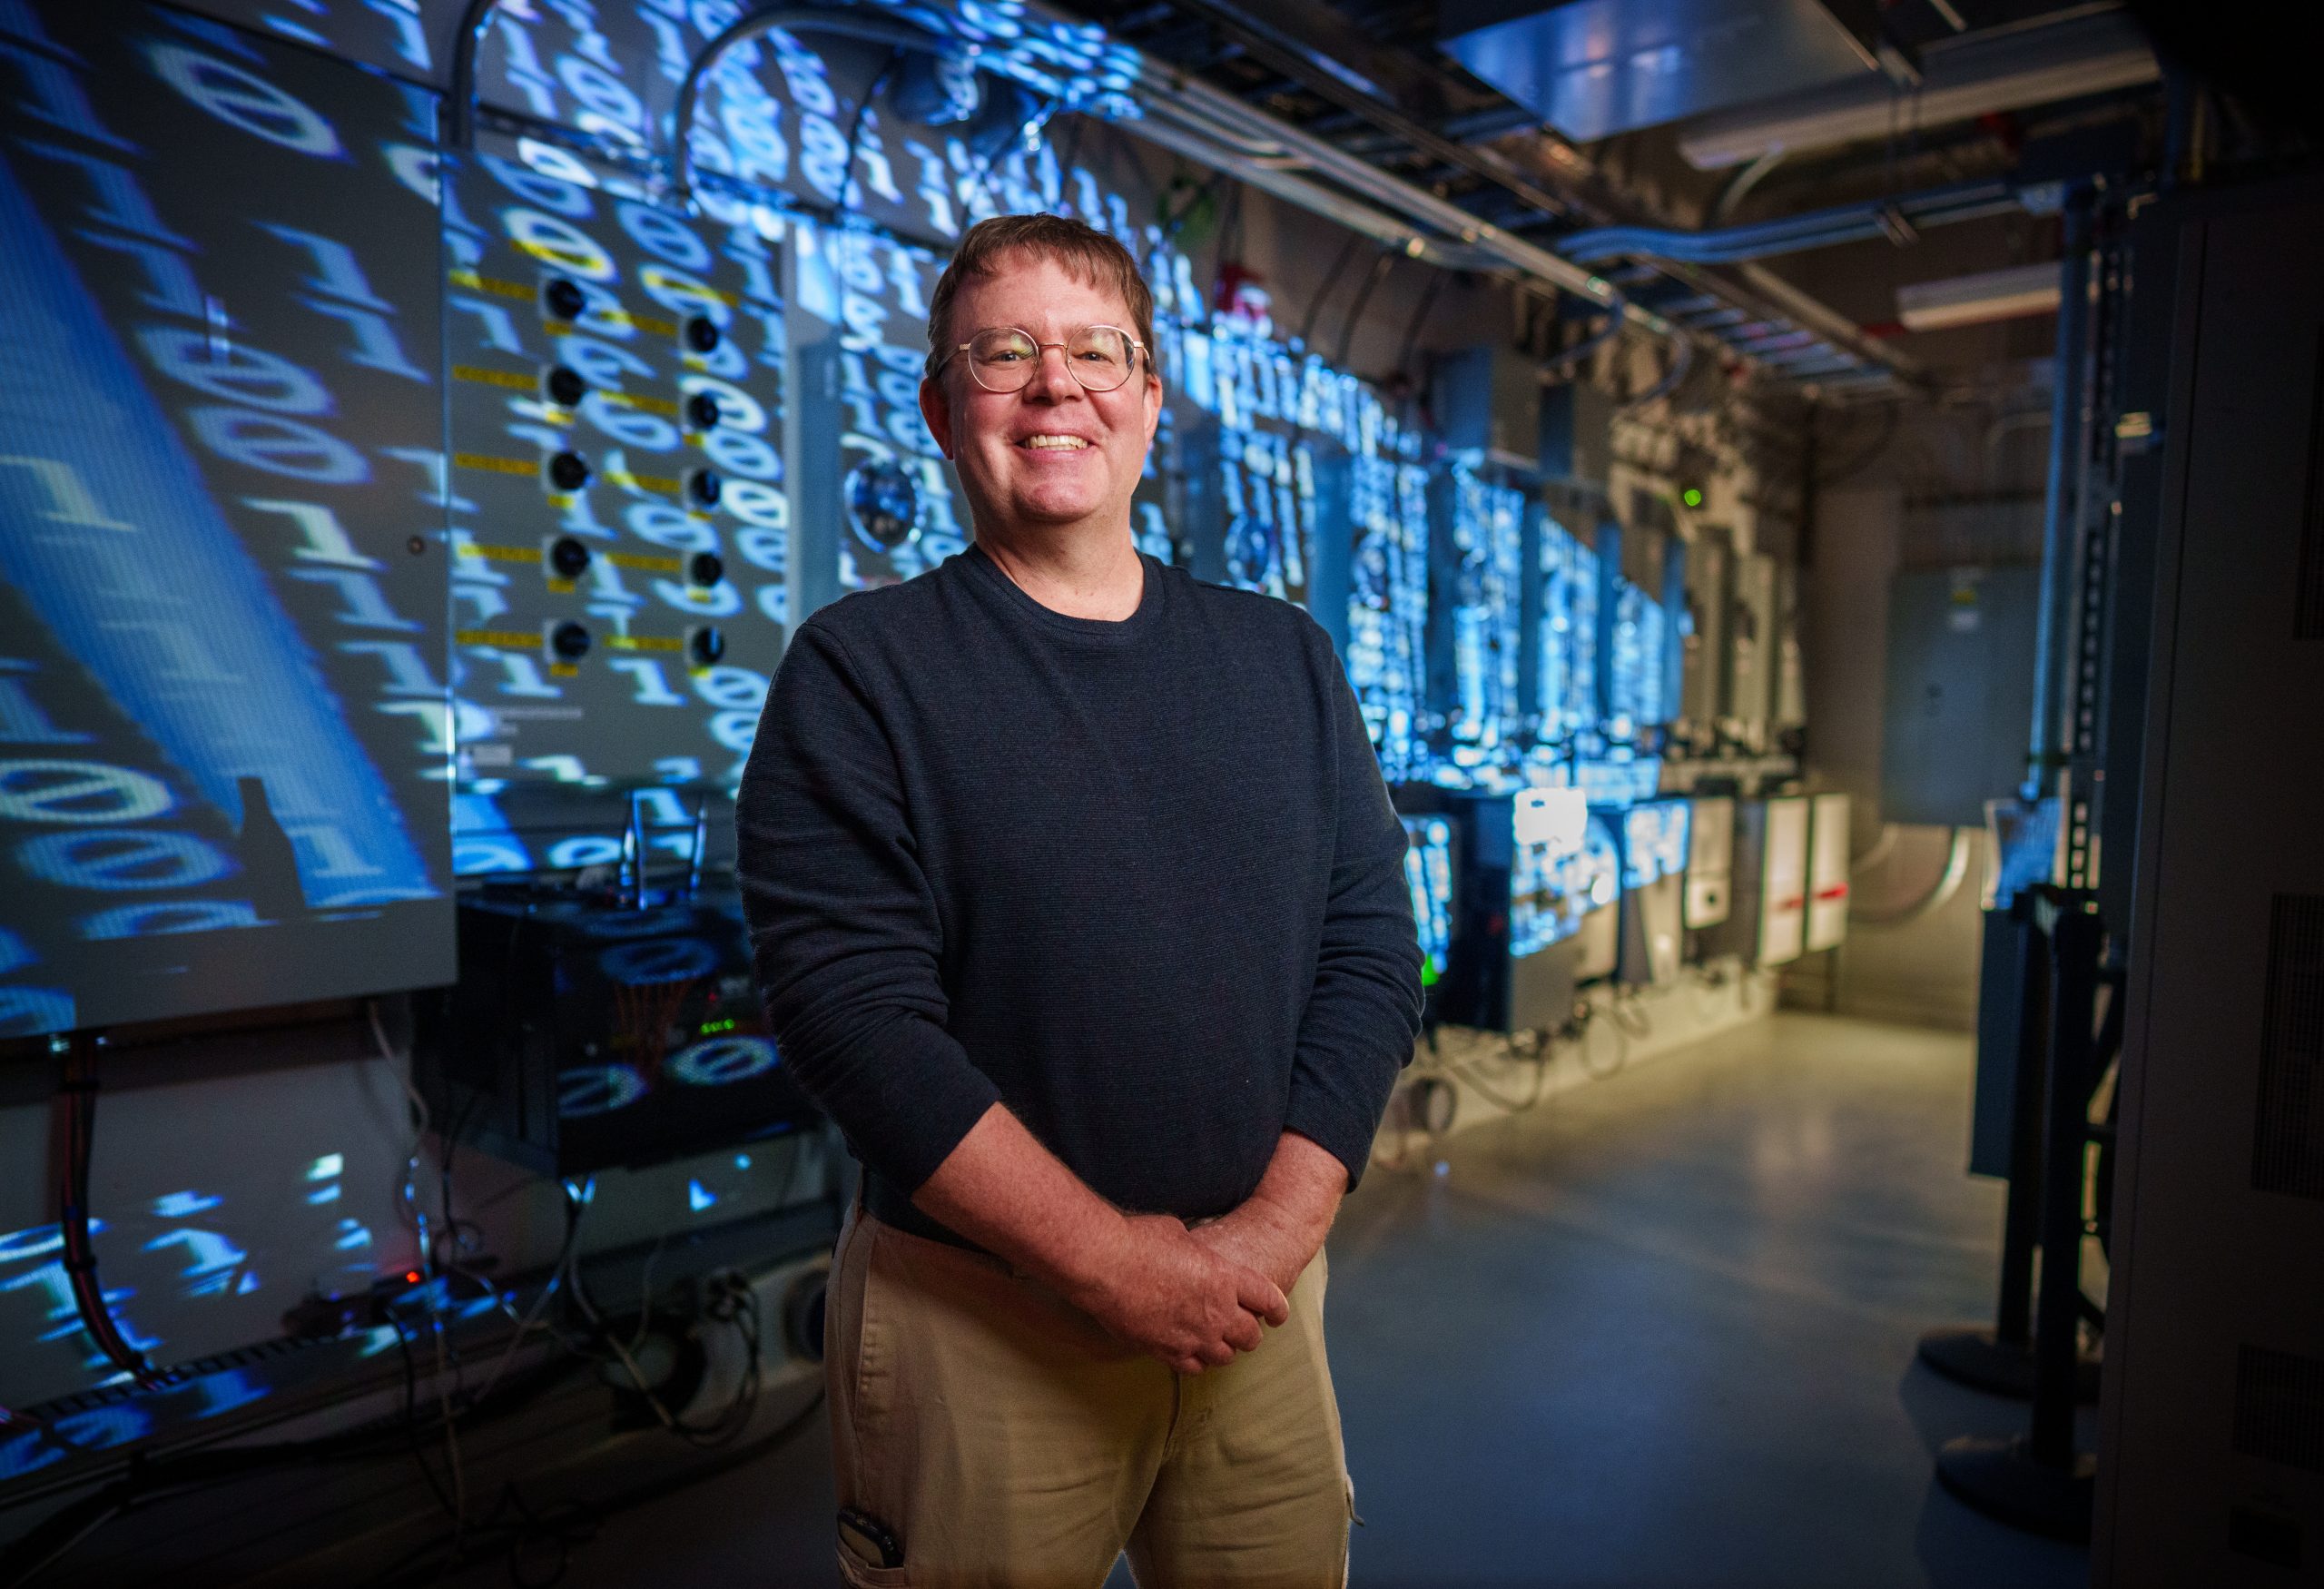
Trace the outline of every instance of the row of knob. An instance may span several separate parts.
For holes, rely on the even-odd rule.
[[[550,318],[569,322],[579,318],[588,308],[587,296],[577,283],[566,277],[550,278],[543,289],[543,303]],[[682,343],[687,350],[705,357],[716,351],[724,335],[716,321],[703,314],[687,318],[679,328]]]
[[[548,548],[547,558],[551,571],[561,579],[576,580],[588,570],[594,557],[589,548],[576,537],[559,537]],[[706,589],[717,586],[724,577],[724,562],[717,553],[704,550],[691,555],[684,566],[688,584]]]
[[[551,653],[561,663],[575,664],[586,657],[593,646],[593,637],[587,626],[577,620],[561,620],[549,631],[548,644]],[[704,626],[689,631],[684,648],[691,666],[708,667],[723,657],[726,645],[722,631],[714,626]]]

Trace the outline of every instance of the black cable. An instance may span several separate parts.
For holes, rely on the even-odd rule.
[[[1440,271],[1431,272],[1419,304],[1409,325],[1394,367],[1397,371],[1408,373],[1422,330],[1450,272]]]
[[[849,193],[852,167],[858,149],[861,132],[872,103],[889,75],[901,61],[904,51],[899,46],[890,50],[883,63],[865,88],[857,106],[849,129],[833,218],[851,208]],[[638,859],[641,876],[646,860],[642,853]]]
[[[442,1511],[458,1524],[460,1516],[450,1495],[445,1490],[425,1456],[425,1446],[420,1436],[417,1406],[417,1367],[401,1320],[390,1316],[389,1321],[395,1333],[404,1376],[404,1420],[410,1455]]]
[[[60,1226],[64,1249],[62,1260],[83,1327],[106,1358],[132,1377],[141,1387],[153,1387],[167,1381],[122,1335],[104,1298],[94,1245],[89,1189],[98,1083],[95,1061],[98,1041],[93,1032],[80,1031],[70,1036],[61,1086],[66,1109],[66,1149],[60,1186]]]
[[[1376,256],[1372,268],[1351,304],[1344,320],[1334,361],[1337,368],[1346,370],[1356,322],[1373,292],[1388,273],[1401,252],[1392,245],[1384,245]]]

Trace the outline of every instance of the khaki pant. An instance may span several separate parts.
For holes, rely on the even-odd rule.
[[[1088,1318],[993,1258],[905,1233],[859,1209],[841,1235],[828,1296],[827,1366],[838,1502],[882,1524],[902,1546],[902,1567],[870,1566],[842,1547],[842,1575],[859,1589],[1098,1589],[1125,1547],[1142,1589],[1344,1589],[1352,1498],[1321,1327],[1326,1267],[1320,1254],[1290,1292],[1290,1318],[1255,1351],[1198,1376],[1182,1376],[1108,1336]]]

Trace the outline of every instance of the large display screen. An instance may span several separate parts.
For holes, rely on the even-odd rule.
[[[0,1035],[369,992],[447,981],[452,973],[448,816],[450,726],[443,657],[446,578],[433,97],[417,88],[160,7],[19,3],[0,8],[13,93],[0,109]]]
[[[493,150],[447,159],[446,272],[453,595],[460,775],[465,780],[729,787],[736,778],[785,637],[789,517],[783,476],[782,222],[728,204],[694,219],[622,192],[567,153],[534,146]]]

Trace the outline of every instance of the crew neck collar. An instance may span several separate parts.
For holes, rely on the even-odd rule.
[[[1130,615],[1120,620],[1087,618],[1058,612],[1030,596],[977,543],[972,541],[960,558],[980,577],[1001,593],[1002,597],[1025,617],[1054,633],[1088,644],[1127,645],[1152,629],[1165,599],[1160,564],[1141,551],[1138,555],[1143,580],[1138,605]]]

